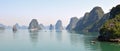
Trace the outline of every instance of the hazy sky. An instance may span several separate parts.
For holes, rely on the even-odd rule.
[[[16,24],[14,23],[19,23],[21,25],[29,25],[29,23],[33,18],[38,20],[38,22],[44,24],[44,25],[55,24],[58,19],[62,20],[64,26],[65,26],[69,23],[70,19],[70,18],[75,16],[79,18],[83,16],[85,12],[89,12],[93,7],[98,6],[102,7],[102,8],[105,12],[105,13],[109,11],[110,11],[110,10],[112,7],[117,5],[120,4],[120,0],[0,0],[0,23],[7,25],[11,25],[9,26]]]

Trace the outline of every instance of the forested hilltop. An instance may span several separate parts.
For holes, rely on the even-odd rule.
[[[111,9],[109,19],[104,23],[100,29],[99,34],[100,32],[99,38],[98,36],[98,40],[103,41],[111,41],[116,42],[120,41],[119,38],[120,40],[120,5],[116,5],[118,6],[114,7]]]

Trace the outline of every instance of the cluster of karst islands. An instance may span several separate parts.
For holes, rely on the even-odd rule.
[[[81,32],[99,32],[99,35],[97,39],[101,41],[105,41],[116,42],[120,42],[120,5],[116,5],[118,6],[111,8],[110,12],[106,13],[105,14],[101,7],[98,6],[93,8],[90,12],[86,12],[84,16],[82,18],[78,19],[77,17],[73,17],[70,19],[70,23],[68,25],[65,29],[69,31],[73,31],[78,33]],[[55,25],[51,24],[48,26],[47,25],[47,29],[43,24],[39,24],[37,20],[38,19],[32,19],[32,20],[27,28],[27,26],[20,26],[17,24],[13,25],[12,29],[14,30],[12,31],[17,31],[19,29],[28,29],[32,31],[37,30],[41,30],[45,29],[54,30],[62,32],[62,31],[64,28],[62,25],[62,21],[60,20],[57,21]],[[7,26],[6,26],[2,24],[0,24],[0,29],[3,30],[11,27]]]

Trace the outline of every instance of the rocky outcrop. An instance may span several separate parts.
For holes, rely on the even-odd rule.
[[[51,23],[49,29],[50,30],[54,30],[54,27]]]
[[[73,30],[78,31],[87,31],[88,33],[88,30],[92,28],[93,25],[97,22],[103,17],[104,13],[102,9],[103,8],[96,6],[98,7],[93,8],[90,12],[91,13],[85,13],[84,17],[83,17],[80,19],[79,20],[76,25],[75,29]]]
[[[14,26],[18,29],[20,29],[21,28],[19,24],[17,22]]]
[[[12,28],[15,33],[18,29],[21,29],[20,25],[17,23],[14,25],[13,24],[13,28]]]
[[[37,20],[36,19],[32,19],[32,20],[29,25],[28,29],[33,30],[40,30],[41,29],[39,25]]]
[[[108,13],[104,14],[104,16],[100,19],[101,20],[97,22],[91,27],[93,28],[89,29],[89,32],[99,32],[100,28],[109,18],[110,14]]]
[[[19,25],[17,24],[13,25],[13,29],[12,27],[13,32],[16,32],[18,30],[17,26]]]
[[[69,30],[70,31],[74,29],[76,25],[76,23],[77,23],[79,19],[76,17],[72,17],[70,20],[70,22],[66,28],[66,30]]]
[[[58,31],[62,31],[63,30],[62,21],[60,20],[59,19],[55,25],[55,30]]]

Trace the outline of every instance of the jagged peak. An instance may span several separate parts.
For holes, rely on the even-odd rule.
[[[84,14],[84,18],[85,17],[89,16],[89,12],[87,12]]]
[[[77,16],[73,17],[70,19],[74,18],[78,18],[76,17]]]
[[[32,21],[37,21],[37,19],[32,19]]]
[[[101,10],[103,9],[99,6],[97,6],[93,8],[94,10],[101,9]]]
[[[100,12],[104,14],[104,12],[102,8],[98,6],[94,7],[91,11],[92,12]]]

